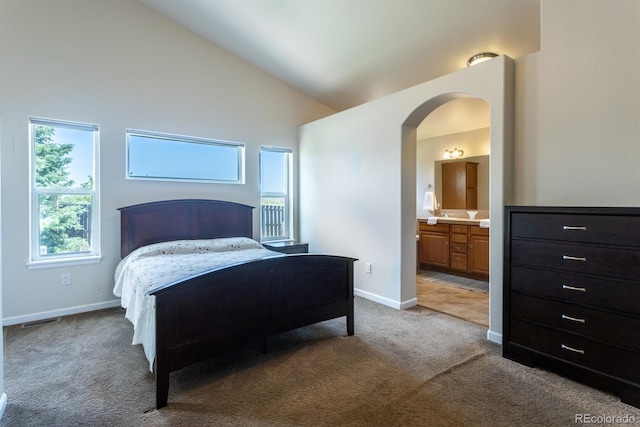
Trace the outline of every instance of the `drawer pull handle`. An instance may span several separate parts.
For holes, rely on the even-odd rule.
[[[588,227],[584,226],[572,226],[564,225],[563,228],[563,230],[575,230],[586,231]]]
[[[573,256],[563,255],[563,260],[568,260],[586,262],[588,258],[584,257],[577,257]]]
[[[562,319],[567,320],[574,321],[572,322],[586,323],[585,319],[576,318],[562,314],[561,317]]]
[[[564,284],[563,283],[562,288],[565,289],[574,291],[585,292],[586,292],[586,288],[582,287],[575,287]]]
[[[565,350],[566,350],[581,354],[585,354],[585,351],[580,349],[576,349],[565,345],[563,344],[561,344],[561,348]]]

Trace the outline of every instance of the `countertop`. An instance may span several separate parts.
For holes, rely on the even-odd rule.
[[[437,217],[437,224],[453,224],[472,225],[479,226],[482,219],[473,219],[457,217]],[[418,218],[418,222],[422,222],[426,223],[428,220],[428,218]]]

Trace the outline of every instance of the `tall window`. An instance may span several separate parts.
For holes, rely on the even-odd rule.
[[[240,143],[138,130],[126,129],[127,145],[127,179],[142,179],[204,181],[226,183],[242,183],[244,179],[244,144]]]
[[[292,149],[262,146],[260,154],[261,209],[261,241],[291,240],[292,216],[291,186],[292,166]]]
[[[30,118],[31,164],[31,261],[53,261],[95,257],[99,257],[98,159],[99,129],[97,125],[84,124],[36,118]]]

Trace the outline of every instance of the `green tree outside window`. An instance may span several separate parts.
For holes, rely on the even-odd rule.
[[[54,140],[56,128],[44,125],[36,125],[35,130],[35,185],[40,190],[38,195],[39,213],[40,254],[53,254],[83,252],[89,251],[91,246],[91,220],[92,194],[82,194],[82,191],[71,191],[66,195],[64,190],[76,188],[92,190],[94,186],[93,177],[88,176],[86,181],[81,183],[77,187],[68,170],[73,160],[74,144],[66,143],[58,143]]]

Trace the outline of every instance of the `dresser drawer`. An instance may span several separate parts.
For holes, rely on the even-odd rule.
[[[595,215],[585,214],[563,214],[513,213],[511,217],[511,235],[515,238],[531,238],[574,242],[597,243],[627,246],[636,246],[640,244],[640,217],[634,216]]]
[[[598,343],[593,341],[570,333],[531,324],[527,322],[513,319],[510,326],[510,342],[544,354],[548,355],[636,383],[640,383],[640,353]]]
[[[454,252],[458,253],[462,253],[466,254],[468,251],[468,246],[465,242],[464,244],[460,243],[452,243],[451,246],[451,251]]]
[[[640,283],[613,279],[550,271],[518,266],[512,266],[511,271],[511,290],[513,291],[566,300],[572,302],[591,305],[633,314],[640,315]]]
[[[463,271],[467,272],[468,266],[468,258],[467,254],[455,253],[451,253],[450,261],[450,265],[452,269]]]
[[[451,233],[466,234],[468,233],[468,226],[466,225],[461,225],[453,224],[449,227],[451,227]]]
[[[419,231],[428,232],[441,232],[448,233],[449,231],[449,224],[438,224],[430,225],[426,222],[420,221],[419,224]]]
[[[477,226],[470,226],[469,229],[469,234],[473,235],[484,236],[489,236],[489,228],[485,228]]]
[[[603,276],[627,279],[640,279],[640,250],[625,249],[579,244],[549,242],[529,240],[512,240],[511,247],[511,263],[518,265],[524,265],[541,267],[581,273],[594,274]]]
[[[452,243],[465,244],[465,246],[468,242],[468,235],[466,234],[451,234],[451,241]]]
[[[511,298],[511,317],[525,320],[583,335],[597,341],[619,346],[627,347],[631,350],[640,351],[640,319],[628,317],[567,303],[555,301],[514,293]]]

